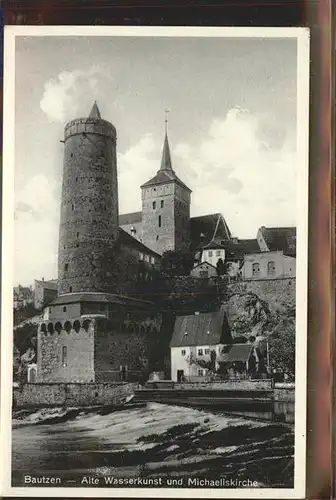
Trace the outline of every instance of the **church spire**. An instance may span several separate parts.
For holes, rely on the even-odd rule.
[[[167,109],[165,112],[165,136],[162,154],[161,165],[160,167],[160,171],[164,170],[168,170],[172,171],[172,165],[170,151],[167,132],[167,127],[168,121],[167,116],[169,111]]]
[[[95,100],[93,106],[89,115],[89,117],[94,118],[101,119],[101,115],[96,101]]]

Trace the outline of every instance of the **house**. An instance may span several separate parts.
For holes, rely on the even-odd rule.
[[[39,309],[51,302],[57,295],[57,280],[55,279],[46,281],[43,277],[42,280],[35,280],[34,287],[34,305],[36,309]]]
[[[207,262],[202,262],[198,264],[190,271],[190,276],[199,278],[204,279],[205,279],[217,276],[217,271],[216,267],[211,264]]]
[[[286,227],[268,228],[263,226],[258,230],[257,237],[258,243],[261,251],[283,251],[284,255],[295,257],[296,255],[296,227]]]
[[[199,312],[189,315],[176,317],[170,348],[171,354],[171,379],[174,381],[201,381],[206,380],[209,371],[208,364],[214,363],[214,368],[218,367],[216,359],[219,355],[224,345],[230,341],[231,336],[227,320],[224,309],[222,307],[219,311],[203,313]]]
[[[280,251],[268,251],[249,254],[244,256],[244,263],[241,270],[242,280],[260,280],[269,279],[290,278],[294,278],[296,275],[296,260],[294,256],[285,255],[283,251],[279,250]]]
[[[27,304],[35,302],[34,301],[34,297],[32,289],[32,287],[26,287],[19,285],[14,287],[13,292],[13,308],[16,310],[26,306]]]
[[[266,372],[266,360],[260,349],[256,343],[243,343],[241,344],[230,344],[223,347],[218,357],[219,372],[227,378],[245,378],[250,377],[255,378]]]

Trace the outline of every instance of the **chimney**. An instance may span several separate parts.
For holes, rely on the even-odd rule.
[[[44,277],[42,277],[42,282],[44,282]]]

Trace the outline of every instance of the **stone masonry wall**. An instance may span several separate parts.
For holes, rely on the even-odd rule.
[[[37,372],[37,382],[92,382],[95,380],[94,369],[94,327],[91,323],[87,330],[82,327],[76,332],[75,321],[71,328],[68,332],[64,329],[67,325],[63,325],[59,333],[56,329],[51,334],[49,331],[43,332],[40,327],[38,333]],[[62,356],[63,348],[66,348],[66,359],[63,363]],[[57,328],[57,323],[52,326]]]
[[[68,384],[64,383],[44,384],[24,384],[19,388],[13,390],[13,406],[15,409],[24,408],[30,408],[63,406],[68,407],[102,405],[107,404],[111,405],[120,403],[124,397],[133,394],[136,387],[134,384],[111,384],[107,383],[101,384]]]
[[[271,312],[282,312],[290,307],[295,306],[296,292],[296,282],[295,278],[290,278],[288,279],[262,280],[233,282],[227,285],[228,291],[228,297],[237,294],[245,294],[252,293],[256,295],[261,299],[267,303]]]
[[[149,374],[149,357],[153,336],[157,336],[159,331],[159,324],[153,319],[147,318],[146,320],[134,322],[128,325],[124,324],[117,328],[109,328],[105,330],[101,328],[97,329],[95,344],[95,373],[97,382],[112,381],[121,381],[125,376],[125,380],[133,380],[143,378],[147,378]],[[122,374],[121,366],[127,367],[124,374]]]
[[[108,275],[102,268],[104,255],[112,248],[117,237],[118,227],[118,195],[116,153],[116,133],[114,128],[109,122],[92,118],[74,120],[69,123],[65,130],[64,161],[60,229],[59,237],[58,294],[80,291],[105,291],[109,288]]]

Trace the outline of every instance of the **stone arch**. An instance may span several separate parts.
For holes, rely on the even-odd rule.
[[[55,330],[56,330],[59,335],[62,330],[62,326],[61,322],[56,322],[55,326]]]
[[[52,322],[49,323],[47,328],[49,333],[52,334],[54,333],[54,326]]]
[[[47,332],[47,328],[45,323],[42,323],[41,326],[41,332],[45,334]]]
[[[88,331],[91,323],[91,320],[89,319],[85,319],[82,326],[83,326],[84,330],[87,331]]]
[[[72,328],[72,325],[70,321],[66,321],[64,325],[64,328],[67,333],[71,333],[70,332]]]
[[[81,327],[79,320],[75,320],[73,326],[74,330],[78,333]]]

